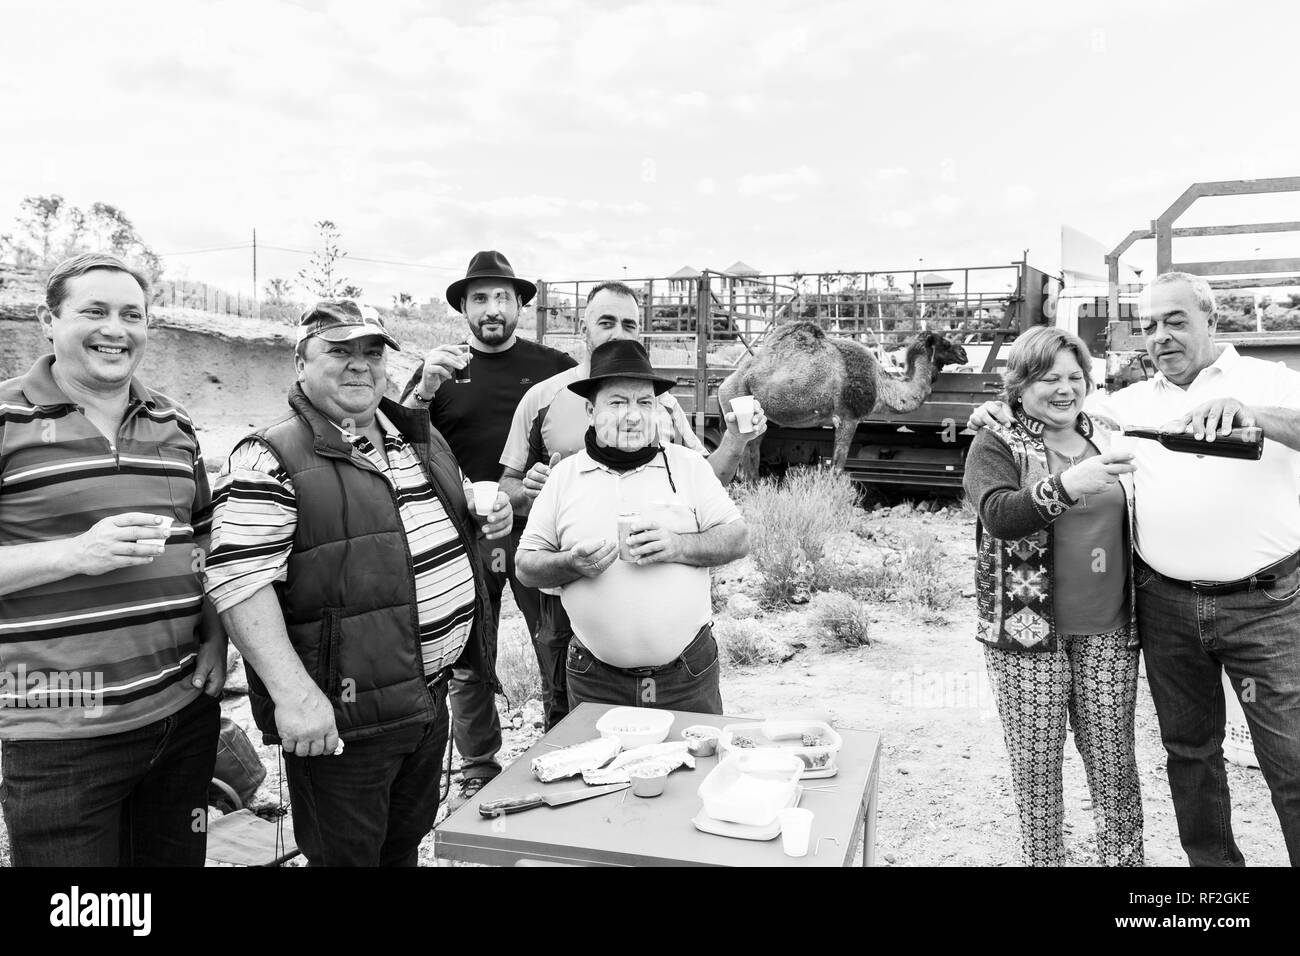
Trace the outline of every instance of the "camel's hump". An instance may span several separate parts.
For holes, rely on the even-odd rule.
[[[825,331],[815,322],[800,320],[779,325],[766,342],[766,347],[774,349],[781,348],[802,348],[817,349],[823,347],[826,339]]]

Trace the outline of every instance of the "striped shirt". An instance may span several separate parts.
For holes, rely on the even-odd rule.
[[[59,388],[52,375],[54,355],[45,355],[23,376],[0,384],[0,547],[76,537],[107,516],[138,511],[175,519],[165,551],[148,564],[93,576],[79,575],[0,596],[0,739],[88,738],[123,732],[153,723],[183,708],[201,692],[190,684],[198,651],[202,588],[196,574],[195,541],[210,531],[210,495],[198,441],[187,413],[168,398],[132,380],[127,410],[114,442],[107,438]]]
[[[470,560],[453,524],[427,478],[414,451],[393,424],[379,411],[375,418],[385,436],[382,454],[365,436],[354,435],[340,428],[340,432],[384,475],[397,492],[400,517],[413,560],[424,671],[431,676],[458,659],[470,635],[474,612],[475,590]],[[207,563],[206,588],[219,613],[235,606],[266,586],[286,581],[297,525],[296,497],[290,477],[270,450],[262,443],[246,440],[236,447],[218,479],[214,493],[213,550]]]

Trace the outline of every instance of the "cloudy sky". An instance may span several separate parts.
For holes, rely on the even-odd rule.
[[[666,275],[684,264],[721,269],[740,257],[765,272],[925,268],[1006,263],[1028,249],[1031,263],[1058,268],[1062,222],[1112,244],[1157,215],[1193,181],[1300,174],[1300,119],[1295,106],[1297,13],[1280,4],[1248,2],[929,3],[801,2],[693,3],[559,0],[459,3],[376,0],[365,2],[16,2],[4,0],[0,47],[0,231],[7,231],[23,196],[58,192],[80,206],[103,200],[122,207],[175,275],[251,291],[249,251],[192,252],[247,243],[255,227],[262,245],[258,278],[296,273],[306,256],[266,248],[309,249],[316,219],[336,221],[352,257],[347,272],[377,302],[399,291],[438,296],[477,248],[501,248],[524,275],[554,279]],[[1188,222],[1300,219],[1300,194],[1265,204],[1202,205]],[[1249,241],[1268,253],[1296,237]]]

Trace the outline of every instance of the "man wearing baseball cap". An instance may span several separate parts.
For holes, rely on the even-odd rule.
[[[474,254],[463,277],[451,283],[445,292],[449,306],[465,315],[468,333],[466,340],[433,348],[402,394],[405,407],[428,411],[429,421],[445,438],[470,481],[499,481],[502,471],[500,459],[517,405],[532,385],[578,364],[567,354],[517,336],[516,329],[521,311],[537,292],[533,283],[517,277],[505,255],[491,249]],[[485,676],[468,667],[456,669],[449,683],[452,735],[461,759],[462,784],[451,800],[453,810],[502,771],[496,756],[502,742],[494,688]],[[508,537],[479,543],[495,621],[500,615],[501,596],[507,580],[534,642],[538,625],[538,592],[519,583],[514,572],[514,554],[527,517],[519,514]],[[495,655],[497,636],[495,623],[486,635]]]
[[[509,533],[511,510],[503,494],[486,520],[472,518],[462,474],[452,452],[426,419],[383,397],[387,383],[384,351],[400,347],[379,318],[349,301],[319,303],[302,316],[295,355],[297,381],[289,391],[290,416],[247,437],[234,449],[216,487],[212,557],[207,562],[207,591],[249,666],[250,704],[267,743],[279,742],[285,753],[295,837],[312,865],[417,865],[419,843],[432,827],[438,807],[438,781],[448,730],[445,688],[453,664],[469,663],[494,681],[494,661],[484,637],[492,612],[476,548],[479,532],[492,539]]]

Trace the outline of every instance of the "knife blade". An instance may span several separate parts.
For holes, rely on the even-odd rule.
[[[630,787],[630,781],[593,787],[588,787],[554,793],[536,792],[517,797],[508,798],[480,803],[478,809],[481,816],[489,817],[530,809],[544,804],[552,807],[556,807],[620,791]]]

